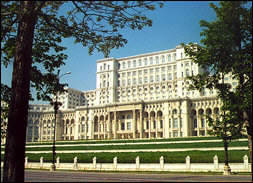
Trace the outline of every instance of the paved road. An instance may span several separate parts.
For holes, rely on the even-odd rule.
[[[60,171],[52,172],[48,171],[32,170],[25,170],[25,181],[28,182],[252,182],[252,175],[233,175],[229,176],[215,175],[207,175],[187,174],[181,173],[183,174],[165,174],[133,173],[113,173],[91,172],[74,172]]]

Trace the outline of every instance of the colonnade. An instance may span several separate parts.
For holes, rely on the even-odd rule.
[[[90,139],[124,139],[159,138],[181,137],[194,136],[207,136],[209,128],[205,116],[207,114],[214,118],[217,118],[219,113],[219,104],[212,101],[211,99],[211,104],[197,105],[199,101],[183,100],[173,100],[175,101],[170,101],[142,103],[131,104],[96,108],[94,107],[88,111],[87,109],[80,109],[79,111],[73,110],[72,112],[68,111],[69,115],[65,115],[64,111],[60,112],[63,113],[57,117],[56,136],[56,140],[67,140]],[[53,118],[43,119],[43,115],[40,121],[39,140],[43,141],[52,140],[53,132]]]

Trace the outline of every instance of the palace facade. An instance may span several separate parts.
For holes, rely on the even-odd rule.
[[[123,139],[156,138],[184,137],[193,136],[206,136],[209,129],[204,116],[207,114],[216,117],[219,113],[220,102],[214,90],[203,89],[201,92],[197,91],[188,91],[187,88],[191,82],[185,78],[199,73],[206,72],[191,60],[185,56],[184,50],[180,45],[173,49],[132,56],[121,58],[106,58],[97,61],[96,84],[96,89],[88,91],[80,91],[72,88],[68,88],[66,93],[59,95],[59,100],[62,104],[58,113],[56,120],[56,140],[100,139]],[[53,107],[49,105],[30,105],[27,135],[27,141],[49,141],[53,139],[54,119],[55,119]],[[232,83],[232,90],[238,84],[226,76],[225,81]]]

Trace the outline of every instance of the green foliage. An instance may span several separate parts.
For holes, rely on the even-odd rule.
[[[195,136],[197,137],[182,137],[163,139],[138,139],[114,140],[84,140],[66,141],[56,141],[56,145],[59,144],[59,145],[62,144],[66,145],[69,144],[96,144],[113,143],[131,143],[148,142],[164,142],[179,141],[183,141],[200,140],[217,140],[218,138],[213,136],[205,137],[199,137]],[[27,145],[29,146],[38,145],[49,145],[53,143],[51,142],[35,142],[29,143],[28,141]]]
[[[210,5],[216,13],[217,17],[216,21],[209,22],[202,20],[200,22],[200,26],[204,28],[200,35],[204,37],[201,41],[201,45],[190,43],[186,45],[183,44],[187,55],[191,57],[195,63],[205,69],[205,72],[189,78],[191,82],[190,89],[196,89],[200,91],[204,88],[212,89],[216,89],[222,103],[220,115],[215,119],[213,119],[209,116],[207,116],[209,123],[213,128],[211,134],[216,135],[224,139],[231,139],[240,136],[240,132],[242,133],[246,120],[248,123],[247,125],[252,127],[252,7],[250,3],[239,1],[235,2],[229,1],[222,1],[219,8],[211,3]],[[238,84],[235,91],[231,90],[231,85],[225,82],[224,81],[224,76],[229,74],[231,74],[232,78],[238,81]],[[247,118],[243,113],[247,114]],[[248,133],[251,133],[248,129]]]
[[[61,46],[62,38],[74,37],[75,43],[80,43],[84,46],[89,48],[89,53],[92,54],[95,50],[102,51],[107,58],[111,49],[124,46],[127,42],[120,33],[122,28],[141,29],[146,26],[152,26],[152,21],[145,16],[143,12],[155,9],[155,3],[162,7],[162,3],[156,2],[138,2],[96,1],[74,1],[70,2],[60,1],[45,1],[41,2],[36,2],[37,20],[35,27],[33,44],[32,49],[32,58],[33,62],[31,70],[31,87],[35,88],[37,92],[37,99],[42,100],[51,101],[51,94],[53,94],[56,86],[60,87],[61,93],[65,85],[57,83],[57,76],[56,72],[64,63],[68,56],[64,53],[65,47]],[[17,17],[22,16],[21,7],[21,3],[17,1],[1,1],[1,61],[5,67],[12,63],[15,55],[16,41],[18,30],[18,26],[19,22]],[[66,6],[70,7],[68,11],[59,14],[60,8]]]
[[[11,98],[11,90],[8,86],[1,83],[1,139],[4,139],[6,136],[7,125],[7,121],[9,109],[9,105]]]
[[[219,147],[223,147],[223,142],[200,142],[196,143],[189,143],[161,144],[141,144],[121,145],[109,145],[103,146],[105,145],[95,146],[57,146],[56,144],[56,150],[60,151],[63,150],[109,150],[128,149],[163,149],[182,148],[200,148]],[[47,151],[53,149],[50,147],[26,147],[26,151]],[[230,145],[231,147],[246,146],[247,146],[248,141],[243,141],[245,142],[231,142]]]

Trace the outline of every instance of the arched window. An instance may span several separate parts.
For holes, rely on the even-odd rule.
[[[172,114],[177,114],[177,109],[173,109]]]

